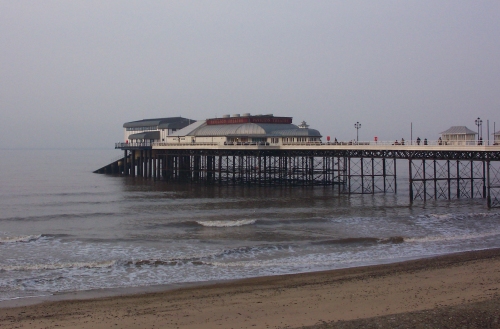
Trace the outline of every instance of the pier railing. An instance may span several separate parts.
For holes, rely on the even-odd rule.
[[[223,144],[215,142],[162,142],[156,142],[149,144],[153,147],[174,147],[207,146],[269,146],[273,147],[286,146],[308,146],[312,147],[333,146],[352,146],[356,147],[363,146],[378,147],[391,146],[406,146],[419,147],[423,148],[428,146],[435,147],[459,147],[468,148],[476,146],[484,148],[494,146],[499,147],[498,143],[488,145],[480,141],[458,141],[426,140],[420,141],[415,140],[411,141],[359,141],[315,142],[285,142],[281,144],[274,144],[267,142],[224,142]],[[123,145],[128,145],[124,143],[116,143]]]
[[[153,142],[149,141],[129,143],[115,143],[115,149],[153,148],[156,147],[162,148],[177,147],[185,148],[194,147],[198,148],[203,147],[215,148],[220,147],[253,147],[264,148],[269,147],[276,148],[281,146],[288,147],[315,147],[319,148],[326,147],[335,147],[337,146],[342,148],[349,147],[357,148],[361,147],[380,148],[387,147],[389,150],[395,147],[414,148],[422,149],[427,147],[440,148],[468,149],[477,147],[484,150],[490,148],[498,148],[500,145],[498,141],[494,142],[482,141],[458,141],[428,140],[422,140],[370,141],[337,141],[317,142],[313,141],[309,142],[285,142],[281,144],[274,144],[267,142],[224,142],[223,144],[216,142]]]
[[[155,144],[154,142],[146,141],[147,142],[143,142],[125,143],[121,142],[117,143],[115,143],[115,149],[137,148],[144,147],[150,147],[154,144]]]

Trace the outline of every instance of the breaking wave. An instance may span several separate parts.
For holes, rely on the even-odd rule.
[[[408,242],[422,243],[429,242],[450,241],[465,240],[469,240],[476,239],[485,238],[493,236],[500,235],[500,232],[487,232],[489,233],[473,234],[456,235],[446,236],[430,236],[424,237],[406,238],[405,241]]]
[[[41,264],[37,264],[15,265],[4,265],[0,266],[0,271],[22,271],[45,270],[57,270],[61,269],[82,268],[106,268],[111,267],[116,264],[116,261],[112,260],[111,261],[93,262],[73,262],[63,263]]]
[[[417,217],[422,218],[434,219],[443,220],[461,220],[471,218],[487,218],[492,217],[499,216],[499,213],[495,212],[480,212],[476,213],[454,213],[434,214],[430,214],[420,215]]]
[[[236,227],[240,226],[251,225],[255,223],[257,219],[241,219],[239,220],[228,220],[220,221],[222,220],[212,221],[196,221],[197,224],[207,227]]]
[[[399,236],[394,236],[396,237],[382,238],[367,237],[351,238],[336,239],[330,240],[324,240],[311,243],[317,245],[334,245],[347,244],[345,245],[354,244],[367,244],[388,243],[392,243],[397,244],[405,242],[407,240],[403,237]]]
[[[206,265],[207,263],[203,261],[199,260],[186,260],[178,259],[170,260],[150,259],[147,259],[143,260],[129,261],[124,265],[130,266],[134,266],[138,267],[145,266],[173,266],[182,265],[188,263],[192,264],[193,265]]]
[[[40,234],[36,235],[32,235],[18,236],[8,236],[0,237],[0,244],[5,243],[14,243],[25,242],[29,242],[37,240],[43,236]]]

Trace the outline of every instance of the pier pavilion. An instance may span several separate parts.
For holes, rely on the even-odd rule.
[[[465,126],[453,126],[445,131],[441,132],[442,143],[446,145],[476,145],[476,137],[477,133],[471,130]]]
[[[272,115],[252,115],[246,114],[196,121],[161,138],[163,141],[135,142],[126,141],[115,144],[115,148],[123,150],[123,158],[94,172],[111,173],[151,178],[157,180],[227,185],[246,184],[270,186],[274,185],[297,186],[331,186],[341,193],[356,194],[366,194],[390,192],[397,193],[397,160],[407,160],[409,196],[411,201],[434,199],[486,198],[489,207],[500,207],[500,145],[480,145],[476,142],[458,143],[444,143],[438,140],[419,145],[414,141],[408,141],[403,145],[396,145],[392,142],[322,142],[320,133],[303,122],[299,125],[293,125],[291,117],[276,117]]]
[[[123,124],[124,132],[124,139],[125,143],[136,144],[149,144],[157,142],[165,141],[166,138],[173,133],[195,122],[195,120],[193,120],[181,117],[170,117],[168,118],[147,119],[129,122]]]

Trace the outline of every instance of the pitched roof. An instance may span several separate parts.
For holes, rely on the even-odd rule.
[[[195,120],[183,118],[184,117],[171,117],[167,118],[146,119],[135,121],[124,123],[123,126],[125,128],[135,128],[155,126],[162,126],[159,128],[172,128],[179,129],[186,126],[195,121]]]
[[[447,135],[470,134],[474,134],[477,135],[477,132],[475,132],[469,129],[465,126],[453,126],[447,130],[440,133],[440,134]]]
[[[149,140],[153,139],[156,140],[160,139],[160,132],[158,131],[150,131],[148,132],[144,132],[140,133],[132,134],[128,136],[128,139],[132,140],[133,139],[144,139]]]

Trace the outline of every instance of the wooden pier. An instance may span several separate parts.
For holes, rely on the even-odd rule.
[[[434,199],[487,198],[488,207],[500,207],[500,146],[472,145],[440,145],[436,142],[425,145],[396,145],[380,142],[348,143],[293,143],[277,146],[270,146],[265,143],[221,145],[214,143],[142,143],[138,144],[116,143],[115,148],[124,150],[124,157],[94,172],[144,177],[158,180],[213,184],[237,185],[241,184],[270,186],[274,185],[295,186],[332,186],[342,193],[353,194],[357,193],[366,194],[390,192],[397,193],[397,164],[401,167],[401,159],[407,162],[410,201]]]

